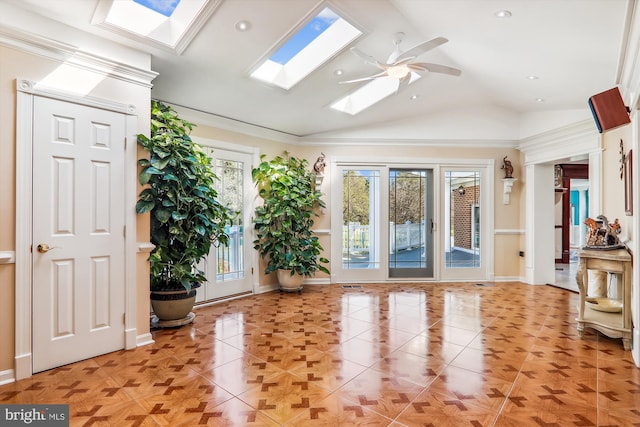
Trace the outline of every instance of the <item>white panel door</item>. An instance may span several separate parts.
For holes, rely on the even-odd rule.
[[[124,160],[125,116],[122,114],[36,96],[34,100],[33,159],[33,234],[32,251],[33,273],[33,373],[124,348],[124,194]]]

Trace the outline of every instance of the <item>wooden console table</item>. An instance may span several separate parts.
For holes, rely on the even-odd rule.
[[[606,250],[583,249],[578,252],[579,260],[579,267],[576,278],[579,289],[580,299],[578,309],[577,328],[581,337],[585,327],[589,327],[613,338],[622,338],[625,350],[630,350],[631,336],[631,309],[630,304],[631,282],[631,270],[632,258],[626,249]],[[622,310],[618,312],[608,312],[595,310],[586,303],[589,281],[588,270],[593,270],[616,274],[618,287],[618,296],[621,300]]]

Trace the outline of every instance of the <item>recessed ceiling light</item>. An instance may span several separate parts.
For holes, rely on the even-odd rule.
[[[540,102],[539,103],[546,101],[542,98],[536,98],[536,102]]]
[[[534,75],[530,75],[526,77],[527,79],[532,80],[536,80],[540,77]]]
[[[508,18],[512,16],[512,13],[508,10],[500,10],[494,13],[495,18],[496,17],[499,18]]]
[[[410,100],[415,100],[419,98],[419,95],[418,94],[414,94],[410,96]]]
[[[337,69],[334,71],[334,75],[338,76],[342,76],[344,72],[342,69]]]
[[[251,25],[250,21],[242,20],[240,21],[238,21],[235,25],[236,30],[240,31],[241,32],[247,31],[250,29]]]

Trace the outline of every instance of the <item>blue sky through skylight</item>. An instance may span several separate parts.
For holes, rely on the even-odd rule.
[[[325,8],[287,41],[282,47],[275,52],[269,59],[274,62],[284,65],[314,40],[340,18],[339,16],[329,9]]]
[[[171,16],[177,7],[181,0],[133,0],[134,2],[139,4],[145,7],[161,14],[167,17]]]
[[[294,33],[290,33],[279,49],[271,53],[269,57],[251,73],[251,77],[280,87],[287,90],[291,88],[347,46],[357,38],[362,35],[361,31],[326,6],[321,12],[310,16],[308,21]]]

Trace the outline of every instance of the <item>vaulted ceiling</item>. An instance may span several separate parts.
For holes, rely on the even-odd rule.
[[[535,129],[522,129],[540,117],[588,118],[587,97],[618,85],[627,42],[628,21],[634,3],[627,0],[332,0],[217,0],[213,13],[183,52],[179,54],[113,33],[91,23],[100,0],[0,0],[152,54],[152,70],[159,73],[152,90],[152,97],[244,124],[306,139],[338,135],[365,135],[373,130],[387,138],[415,138],[431,122],[445,123],[452,129],[468,128],[469,137],[473,136],[473,117],[490,117],[491,123],[509,128],[503,134],[513,138],[526,136]],[[364,34],[290,90],[281,89],[250,78],[250,72],[314,11],[326,3],[360,28]],[[377,73],[377,69],[349,51],[352,46],[380,60],[385,60],[393,49],[394,33],[405,33],[402,47],[406,48],[436,37],[446,37],[448,42],[420,56],[419,61],[443,64],[463,70],[459,77],[430,73],[397,93],[353,116],[330,109],[332,103],[358,87],[360,83],[342,84],[338,82]],[[249,23],[248,31],[240,31],[235,27],[240,20]],[[502,19],[494,14],[507,9],[512,16]],[[456,124],[456,116],[467,118]]]

